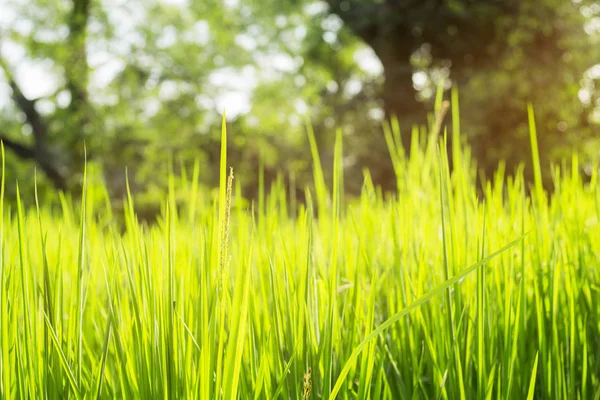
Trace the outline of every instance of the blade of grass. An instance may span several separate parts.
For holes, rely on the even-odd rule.
[[[533,400],[535,396],[535,387],[537,372],[538,361],[539,351],[536,355],[534,363],[532,370],[527,398],[527,400]]]

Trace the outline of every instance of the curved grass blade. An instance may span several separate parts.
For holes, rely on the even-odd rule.
[[[497,256],[513,247],[521,241],[525,237],[522,237],[511,242],[497,251],[460,272],[460,273],[449,279],[434,289],[422,296],[411,304],[389,318],[383,323],[368,335],[363,340],[354,350],[345,364],[336,382],[329,398],[334,399],[339,392],[345,379],[358,356],[369,342],[374,339],[382,332],[396,322],[406,314],[440,294],[445,290],[459,281],[472,272],[484,265]]]

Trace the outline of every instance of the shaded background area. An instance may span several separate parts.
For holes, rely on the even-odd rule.
[[[529,159],[526,103],[535,104],[543,165],[579,151],[589,173],[600,149],[600,100],[596,86],[600,77],[600,3],[587,0],[208,0],[6,0],[0,3],[0,138],[5,143],[8,196],[14,196],[16,179],[25,198],[32,199],[34,167],[38,172],[38,186],[42,197],[55,200],[59,191],[76,191],[81,181],[85,151],[91,166],[92,180],[105,180],[111,197],[121,199],[126,193],[126,168],[132,189],[151,215],[166,189],[170,159],[176,171],[200,161],[200,180],[209,187],[217,182],[221,111],[226,110],[231,140],[228,157],[249,198],[256,195],[259,165],[264,164],[267,185],[279,176],[301,188],[311,184],[311,158],[305,131],[307,119],[314,128],[326,174],[330,174],[335,130],[341,129],[344,136],[346,187],[350,194],[359,192],[365,167],[369,169],[376,184],[393,191],[395,179],[380,125],[388,118],[396,115],[408,149],[411,127],[428,123],[437,88],[442,86],[448,99],[452,86],[460,88],[461,132],[482,172],[490,177],[500,160],[505,160],[508,172]]]

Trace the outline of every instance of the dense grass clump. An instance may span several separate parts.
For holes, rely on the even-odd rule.
[[[599,304],[600,242],[600,189],[596,175],[585,185],[578,174],[577,157],[569,168],[554,168],[555,192],[545,194],[538,162],[531,196],[521,174],[505,178],[501,168],[479,197],[470,157],[458,144],[458,117],[454,113],[453,170],[435,127],[421,145],[415,133],[410,161],[404,155],[397,126],[384,129],[397,176],[397,195],[385,198],[365,173],[363,193],[358,199],[344,201],[341,134],[336,143],[333,185],[326,186],[312,135],[316,189],[306,205],[290,206],[282,185],[276,185],[249,208],[240,201],[239,188],[222,152],[220,193],[215,199],[197,188],[197,167],[190,179],[172,177],[170,192],[157,225],[147,226],[137,223],[133,198],[125,203],[125,233],[110,222],[111,215],[97,210],[98,188],[87,187],[79,207],[64,198],[61,213],[41,203],[36,209],[11,208],[3,201],[0,225],[0,398],[116,398],[139,399],[170,398],[242,398],[451,399],[598,398],[600,394],[600,308]],[[175,191],[186,194],[184,209],[175,207]],[[536,161],[535,129],[532,128],[533,156]]]

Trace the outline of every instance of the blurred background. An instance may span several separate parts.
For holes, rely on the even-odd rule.
[[[0,135],[6,150],[7,196],[14,197],[16,179],[25,200],[32,201],[35,167],[40,195],[53,200],[60,191],[79,191],[86,151],[91,179],[104,179],[111,197],[120,199],[126,194],[126,167],[132,190],[152,215],[162,197],[168,181],[169,159],[177,172],[199,160],[199,179],[207,188],[217,183],[221,114],[226,109],[229,135],[229,159],[248,199],[256,196],[259,165],[264,165],[267,186],[280,175],[286,182],[293,182],[301,199],[303,186],[312,184],[311,159],[306,130],[308,120],[314,129],[326,175],[330,179],[335,129],[343,130],[345,182],[348,193],[359,193],[366,167],[376,184],[393,191],[395,179],[381,128],[384,119],[396,115],[407,146],[412,125],[425,125],[432,113],[437,87],[443,87],[448,100],[452,86],[459,88],[462,132],[482,173],[490,177],[501,159],[509,172],[530,159],[526,103],[535,105],[543,166],[578,151],[585,162],[594,162],[600,149],[600,97],[596,87],[600,78],[600,3],[587,0],[17,0],[0,0]]]

